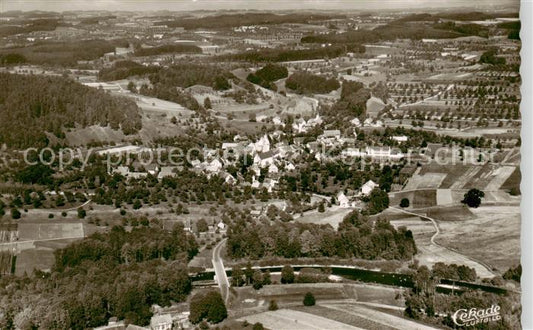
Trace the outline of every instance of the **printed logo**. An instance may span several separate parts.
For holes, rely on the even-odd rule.
[[[491,307],[484,309],[472,308],[468,310],[466,309],[460,309],[455,312],[452,318],[455,324],[459,326],[473,326],[477,324],[493,322],[496,321],[501,320],[500,306],[496,305],[492,305]]]

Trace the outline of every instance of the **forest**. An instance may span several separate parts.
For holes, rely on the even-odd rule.
[[[192,289],[186,263],[197,251],[197,245],[192,236],[186,234],[182,227],[178,226],[169,232],[157,227],[145,227],[134,229],[129,233],[122,227],[115,227],[107,234],[96,234],[56,252],[56,263],[51,274],[38,272],[32,277],[0,277],[0,312],[6,316],[1,321],[0,327],[4,329],[28,329],[33,327],[47,329],[79,329],[96,327],[107,324],[109,317],[114,316],[129,323],[143,326],[148,324],[152,315],[150,308],[152,304],[167,306],[173,301],[180,302],[184,300]]]
[[[6,37],[12,35],[20,34],[29,33],[37,31],[52,31],[62,24],[58,19],[52,18],[41,18],[39,19],[21,19],[16,21],[20,24],[15,25],[15,24],[6,25],[4,26],[0,25],[0,37]]]
[[[245,14],[231,14],[210,16],[195,18],[187,18],[171,21],[165,21],[157,22],[156,25],[165,25],[169,27],[182,27],[188,30],[203,28],[215,29],[236,27],[244,25],[272,25],[288,23],[308,23],[315,20],[315,21],[346,17],[345,16],[304,13],[282,15],[270,13],[247,13]]]
[[[273,82],[280,79],[288,77],[288,71],[286,67],[270,63],[258,70],[254,73],[250,73],[247,77],[247,80],[252,83],[256,84],[269,89],[276,90],[277,88]]]
[[[353,45],[332,46],[321,48],[300,49],[296,50],[279,48],[281,49],[272,49],[256,51],[251,51],[230,55],[223,55],[222,58],[230,60],[245,61],[254,63],[261,62],[277,62],[294,61],[320,59],[324,59],[335,58],[347,53],[350,52],[364,53],[365,47],[358,44],[351,44]]]
[[[98,76],[99,80],[104,81],[109,81],[125,79],[129,77],[136,76],[143,76],[149,74],[158,72],[161,68],[154,66],[145,66],[136,62],[125,60],[115,62],[111,67],[107,68],[103,68],[99,71]]]
[[[116,47],[128,47],[128,42],[124,40],[115,40],[109,41],[96,39],[94,40],[87,40],[65,41],[60,42],[52,41],[39,41],[32,45],[25,47],[21,47],[5,48],[1,51],[0,55],[7,54],[18,54],[24,56],[28,63],[40,65],[51,65],[65,67],[78,65],[77,61],[87,61],[99,59],[106,53],[114,52]]]
[[[315,75],[307,72],[300,71],[294,73],[287,79],[285,84],[287,88],[294,91],[299,94],[326,94],[339,88],[340,86],[339,82],[334,77],[326,78],[322,76]]]
[[[103,91],[84,86],[67,78],[62,77],[30,76],[0,73],[0,85],[4,87],[0,91],[0,122],[4,124],[0,126],[0,143],[5,143],[9,146],[21,148],[28,147],[42,147],[48,145],[48,139],[45,133],[49,132],[60,138],[64,137],[64,129],[73,128],[77,125],[84,127],[91,125],[109,126],[114,129],[121,129],[126,134],[136,133],[141,127],[141,119],[138,108],[134,102],[125,98],[111,96]]]
[[[200,47],[193,45],[176,45],[168,44],[170,45],[165,45],[149,48],[139,48],[135,50],[135,56],[151,56],[164,54],[179,53],[203,53]]]
[[[249,258],[255,260],[266,257],[275,256],[287,258],[310,257],[323,257],[356,258],[372,260],[380,259],[391,260],[409,260],[417,251],[412,232],[403,227],[396,229],[386,220],[380,219],[373,221],[362,215],[357,210],[352,212],[344,218],[337,231],[328,225],[305,224],[292,222],[286,223],[277,221],[273,223],[246,223],[244,219],[238,219],[228,228],[227,254],[234,259]]]
[[[153,85],[160,84],[164,86],[179,87],[185,88],[197,85],[201,85],[211,87],[216,90],[228,90],[231,86],[229,81],[236,78],[229,72],[215,65],[205,65],[197,64],[183,63],[174,65],[159,71],[149,76],[150,81]]]

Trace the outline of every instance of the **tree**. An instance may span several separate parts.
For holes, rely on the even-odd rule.
[[[263,330],[264,328],[264,326],[262,325],[263,324],[258,322],[254,324],[252,328],[252,330]]]
[[[405,208],[409,207],[410,206],[410,202],[408,198],[403,198],[400,203],[400,207]]]
[[[268,310],[270,311],[274,311],[278,309],[278,306],[276,300],[271,300],[269,304]]]
[[[476,208],[480,206],[481,204],[481,199],[485,196],[484,192],[475,188],[472,188],[474,189],[470,189],[464,196],[464,200],[463,198],[462,203],[467,205],[470,207]]]
[[[234,287],[239,287],[243,285],[244,285],[245,282],[243,278],[244,274],[242,270],[240,270],[242,269],[237,267],[232,270],[231,281],[231,285]]]
[[[209,97],[206,97],[204,100],[204,108],[207,109],[212,109],[212,105],[211,101]]]
[[[201,218],[202,219],[199,219],[196,225],[197,227],[198,232],[207,232],[208,230],[208,225],[205,219]]]
[[[263,286],[263,278],[262,274],[260,270],[255,270],[252,278],[253,288],[256,290],[258,290],[262,288]]]
[[[133,204],[133,209],[135,209],[136,210],[141,208],[142,206],[142,204],[140,200],[138,199],[136,199]]]
[[[254,272],[254,271],[250,262],[248,262],[244,271],[244,274],[246,279],[246,283],[248,284],[252,283]]]
[[[191,298],[190,305],[190,312],[189,319],[193,324],[197,324],[205,319],[209,322],[214,323],[219,323],[227,317],[227,310],[221,295],[218,291],[210,291],[206,293],[199,293],[195,295]]]
[[[272,283],[271,280],[271,275],[269,270],[266,270],[264,274],[263,272],[263,276],[262,281],[263,285],[270,285]]]
[[[313,294],[311,292],[307,292],[304,297],[303,302],[304,306],[314,306],[315,304],[315,298]]]
[[[135,93],[137,93],[137,88],[134,82],[132,81],[130,81],[127,86],[127,88],[130,92]]]
[[[11,211],[11,215],[12,219],[20,219],[21,215],[20,211],[18,209],[14,208],[12,208]]]
[[[285,284],[289,284],[294,282],[295,277],[293,268],[289,265],[285,265],[282,269],[281,276],[281,283]]]
[[[325,212],[325,209],[324,202],[321,202],[318,206],[318,212],[323,213]]]
[[[78,208],[77,212],[78,216],[78,218],[83,219],[86,217],[86,212],[83,208],[79,207],[81,208]]]

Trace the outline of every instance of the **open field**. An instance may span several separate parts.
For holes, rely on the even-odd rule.
[[[425,265],[431,268],[436,262],[443,262],[447,264],[462,264],[474,268],[478,276],[482,278],[488,277],[491,278],[495,275],[489,271],[485,265],[479,263],[477,260],[485,260],[481,258],[472,259],[474,256],[462,251],[454,251],[447,248],[447,246],[438,240],[443,231],[435,238],[437,244],[432,243],[431,239],[435,234],[435,228],[432,222],[414,216],[411,218],[401,218],[401,220],[394,220],[390,222],[396,227],[405,226],[412,231],[418,251],[415,258],[418,259],[421,265]],[[463,221],[459,222],[452,222],[459,226],[466,222]],[[439,229],[444,222],[438,222]],[[456,236],[455,239],[462,239],[461,236]]]
[[[438,243],[451,248],[465,255],[481,260],[494,267],[501,273],[505,272],[509,267],[514,266],[520,262],[520,211],[519,207],[513,206],[482,206],[476,209],[470,209],[477,218],[466,221],[450,222],[438,222],[442,232],[436,239]]]
[[[357,315],[319,305],[305,307],[307,306],[296,307],[290,308],[293,310],[297,310],[302,311],[318,316],[323,317],[346,324],[358,327],[369,330],[394,330],[394,327],[389,327],[384,325]]]
[[[410,202],[410,206],[414,208],[422,208],[429,207],[437,205],[437,191],[434,189],[425,189],[423,190],[415,190],[407,191],[393,192],[389,194],[390,201],[390,205],[394,206],[398,206],[403,198],[407,198]]]
[[[405,190],[411,190],[429,188],[439,188],[441,185],[447,174],[443,173],[435,173],[427,172],[422,175],[418,174],[418,169],[413,176],[409,180],[406,186],[405,185]]]
[[[19,240],[30,240],[53,239],[84,237],[84,233],[83,224],[79,222],[77,223],[32,223],[24,222],[19,224],[18,228],[19,234]]]
[[[327,224],[331,225],[335,229],[337,229],[340,222],[342,222],[343,218],[351,212],[353,211],[353,208],[342,208],[338,206],[334,205],[330,208],[326,208],[324,213],[320,213],[315,210],[308,212],[304,213],[302,217],[295,218],[295,221],[303,223],[310,223],[324,225],[322,224]]]
[[[358,305],[346,304],[331,304],[325,303],[321,305],[327,308],[365,319],[367,321],[374,322],[379,324],[379,329],[386,329],[391,328],[395,329],[416,330],[425,330],[436,329],[436,328],[424,325],[404,318],[400,316],[390,314],[380,311]]]
[[[18,276],[24,275],[24,273],[31,275],[34,269],[44,270],[42,271],[50,270],[54,263],[54,255],[52,250],[48,249],[29,249],[21,252],[17,257],[16,263],[15,274]]]
[[[271,329],[310,330],[336,329],[343,330],[356,330],[361,328],[356,327],[329,319],[300,311],[283,309],[275,311],[270,311],[244,317],[238,320],[242,321],[246,320],[250,323],[253,324],[258,322],[263,324],[267,328]]]

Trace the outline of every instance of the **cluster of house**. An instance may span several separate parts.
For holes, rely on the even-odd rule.
[[[366,197],[370,195],[374,189],[379,187],[380,185],[371,180],[369,180],[361,187],[358,193],[350,196],[347,196],[342,190],[337,196],[337,201],[340,207],[345,208],[356,207],[356,198]]]
[[[224,179],[227,184],[233,185],[239,183],[248,184],[257,189],[265,188],[271,193],[278,184],[281,173],[296,170],[294,159],[306,152],[314,154],[316,159],[320,160],[328,157],[327,147],[339,147],[343,149],[341,156],[367,158],[374,160],[398,161],[406,156],[397,148],[385,147],[367,147],[363,149],[355,148],[357,137],[356,133],[347,137],[342,135],[340,130],[325,130],[315,141],[305,142],[304,138],[295,138],[293,144],[280,140],[281,132],[274,132],[269,135],[265,134],[255,141],[236,135],[232,142],[224,142],[219,149],[212,149],[204,148],[202,159],[189,160],[193,171],[204,174],[209,177],[216,175]],[[171,176],[182,170],[184,166],[166,166],[155,163],[145,165],[138,160],[127,166],[119,165],[112,169],[112,173],[118,173],[129,178],[139,178],[152,175],[160,179]],[[252,183],[247,182],[239,172],[233,175],[228,172],[228,166],[234,165],[236,161],[244,155],[251,155],[251,163],[246,165],[252,176]],[[106,150],[105,153],[116,153],[125,152],[129,153],[146,152],[146,147],[116,147]],[[305,121],[306,125],[317,125],[322,119],[317,115],[315,118]],[[394,136],[390,138],[399,143],[408,141],[407,136]]]
[[[144,327],[131,324],[126,325],[124,321],[120,321],[115,317],[110,318],[107,325],[94,328],[96,330],[170,330],[175,328],[184,329],[194,328],[188,319],[190,312],[173,313],[173,314],[162,312],[159,306],[154,305],[151,309],[157,310],[151,318],[149,326]]]

